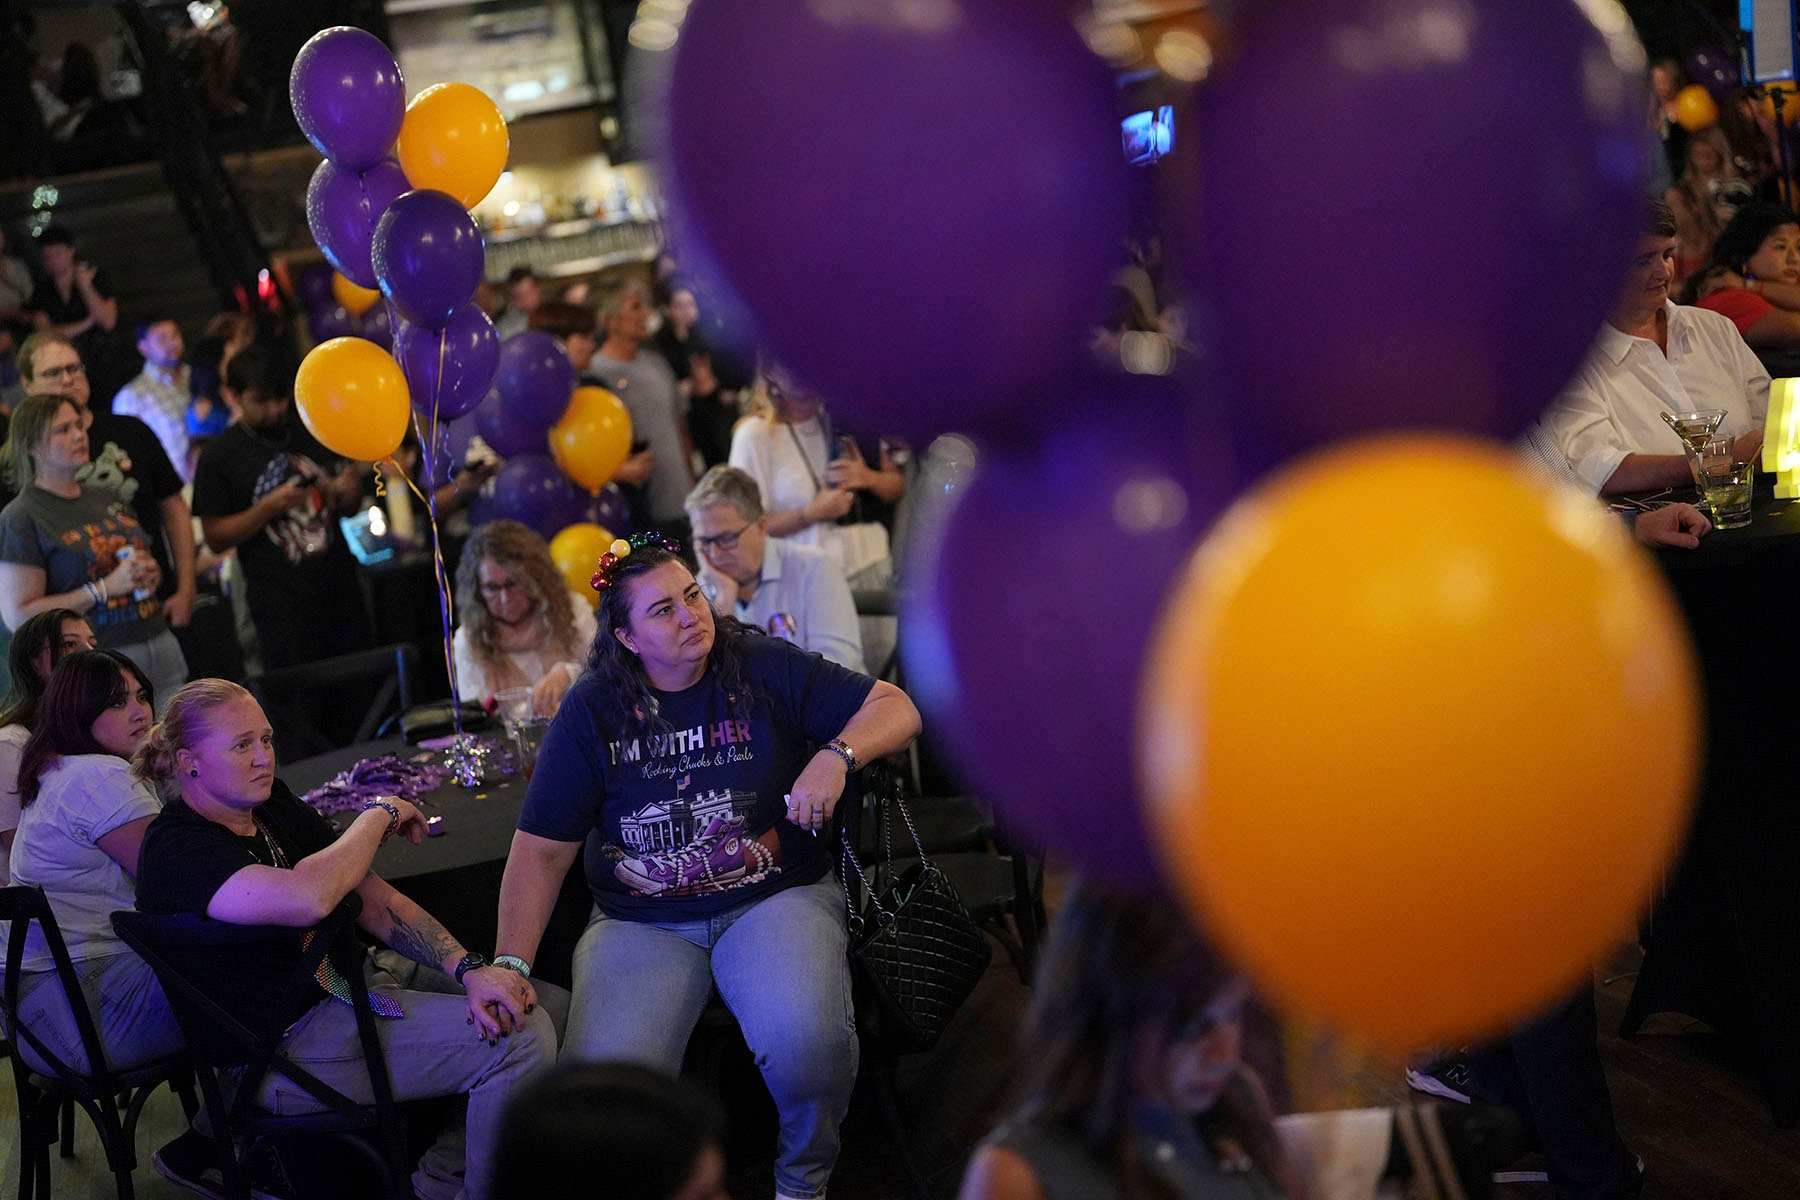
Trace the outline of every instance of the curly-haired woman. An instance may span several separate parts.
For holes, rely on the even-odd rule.
[[[458,566],[456,601],[461,620],[453,640],[459,698],[478,703],[503,690],[531,687],[533,712],[544,717],[554,713],[563,695],[582,671],[582,664],[595,633],[594,609],[584,597],[572,593],[550,558],[547,544],[536,532],[513,520],[497,520],[477,528],[466,543]]]

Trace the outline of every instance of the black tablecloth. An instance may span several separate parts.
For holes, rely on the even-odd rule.
[[[1800,858],[1800,799],[1786,764],[1795,713],[1789,688],[1800,679],[1800,623],[1786,613],[1800,595],[1800,502],[1773,499],[1771,481],[1759,480],[1750,526],[1706,535],[1697,551],[1666,549],[1656,556],[1680,603],[1700,656],[1706,718],[1703,777],[1691,837],[1652,920],[1643,966],[1626,1014],[1627,1033],[1653,1012],[1676,1011],[1700,1017],[1738,1043],[1759,1075],[1776,1123],[1790,1127],[1800,1115],[1800,894],[1793,885],[1793,863]],[[1665,736],[1654,711],[1640,714],[1645,738]]]
[[[378,851],[373,869],[441,921],[466,947],[491,956],[494,952],[499,887],[526,785],[524,775],[514,775],[471,790],[449,780],[419,800],[425,816],[442,816],[444,833],[415,846],[404,839],[392,839]],[[534,964],[537,976],[567,987],[572,946],[587,922],[592,903],[579,857],[565,883]],[[296,793],[303,794],[364,759],[390,753],[409,760],[426,752],[397,738],[358,745],[284,765],[279,775]],[[441,755],[430,754],[430,761],[441,762]]]

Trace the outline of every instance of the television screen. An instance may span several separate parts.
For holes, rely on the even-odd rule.
[[[1173,106],[1166,105],[1135,113],[1122,120],[1122,136],[1125,155],[1130,163],[1138,165],[1153,163],[1168,154],[1172,148],[1173,134]]]

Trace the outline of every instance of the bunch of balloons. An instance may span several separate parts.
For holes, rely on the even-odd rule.
[[[1081,351],[1133,223],[1113,80],[1054,2],[827,6],[804,0],[710,0],[689,10],[667,68],[666,167],[677,233],[701,274],[755,313],[763,341],[856,427],[924,438],[952,427],[975,436],[981,462],[904,563],[902,653],[929,725],[1015,828],[1118,886],[1179,897],[1278,999],[1394,1048],[1488,1034],[1558,998],[1626,927],[1678,840],[1694,772],[1692,662],[1667,594],[1616,526],[1534,483],[1493,439],[1514,439],[1570,378],[1609,308],[1638,235],[1646,162],[1644,57],[1621,11],[1573,0],[1449,6],[1426,20],[1405,0],[1273,0],[1243,9],[1234,56],[1176,106],[1174,154],[1154,170],[1169,260],[1187,287],[1195,354],[1172,379],[1095,375]],[[1637,737],[1623,714],[1661,713],[1655,738]]]
[[[392,326],[378,289],[363,288],[337,272],[327,264],[312,264],[297,271],[292,278],[292,287],[305,314],[312,341],[316,343],[343,336],[363,337],[386,349],[392,346]]]
[[[297,54],[290,76],[290,95],[300,128],[324,157],[307,190],[308,225],[335,273],[331,293],[349,317],[358,318],[381,302],[390,326],[394,357],[383,366],[343,336],[327,337],[309,353],[296,386],[296,404],[309,429],[328,449],[357,458],[383,458],[397,450],[407,425],[409,397],[430,428],[471,409],[485,396],[498,364],[499,340],[488,317],[470,302],[484,275],[484,242],[468,208],[488,193],[504,168],[508,142],[505,124],[491,99],[462,83],[427,88],[407,104],[401,71],[383,42],[361,29],[334,26],[313,36]]]

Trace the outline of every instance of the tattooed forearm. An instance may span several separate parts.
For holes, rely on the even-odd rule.
[[[460,947],[454,938],[437,920],[421,910],[410,921],[390,905],[387,909],[391,925],[384,939],[391,948],[411,960],[428,967],[440,969],[447,958],[460,956]]]

